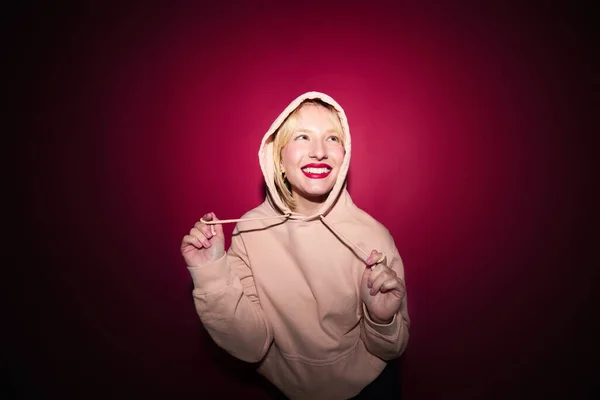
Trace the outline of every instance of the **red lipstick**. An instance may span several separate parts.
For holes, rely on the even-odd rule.
[[[312,163],[304,166],[301,169],[305,176],[311,179],[323,179],[329,176],[333,168],[327,164],[319,163]],[[326,172],[317,172],[313,169],[322,169]],[[306,171],[307,168],[312,170],[310,171]]]

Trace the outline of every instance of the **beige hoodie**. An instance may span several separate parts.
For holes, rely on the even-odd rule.
[[[369,252],[374,248],[386,255],[385,263],[404,279],[403,263],[388,230],[353,203],[346,189],[346,180],[351,154],[351,137],[344,110],[328,95],[311,91],[294,100],[275,121],[262,140],[259,152],[259,160],[268,189],[268,196],[264,203],[244,215],[238,222],[227,254],[211,264],[189,269],[193,278],[195,306],[203,324],[215,342],[235,357],[248,362],[260,362],[258,371],[284,392],[290,399],[346,399],[357,394],[378,376],[389,360],[400,356],[407,346],[410,324],[405,297],[400,311],[389,325],[380,325],[371,320],[360,297],[359,288]],[[318,98],[335,107],[345,130],[345,158],[332,192],[317,214],[310,216],[294,214],[279,197],[274,183],[273,150],[272,136],[290,113],[304,100]]]

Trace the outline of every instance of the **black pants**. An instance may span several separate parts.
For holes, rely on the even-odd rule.
[[[388,364],[376,379],[368,385],[357,395],[349,400],[401,400],[401,385],[399,371],[399,360],[393,360],[388,362]],[[275,400],[285,400],[288,398],[272,384],[268,383],[267,391],[270,399]]]
[[[399,372],[399,360],[391,360],[378,377],[368,385],[357,395],[351,398],[353,400],[397,400],[401,399],[401,384]]]

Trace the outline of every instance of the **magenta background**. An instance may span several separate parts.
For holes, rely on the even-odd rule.
[[[463,4],[336,6],[273,6],[261,1],[254,6],[144,6],[125,8],[93,6],[20,8],[13,23],[14,97],[17,147],[16,180],[17,206],[16,260],[7,267],[17,278],[3,281],[9,294],[5,368],[9,391],[23,397],[52,394],[84,398],[162,396],[178,398],[213,394],[264,398],[264,387],[245,365],[229,358],[208,340],[193,309],[190,278],[178,251],[181,238],[204,212],[213,211],[221,218],[236,218],[262,201],[262,178],[256,157],[260,138],[280,111],[296,96],[311,89],[328,93],[346,109],[353,137],[350,192],[355,202],[390,229],[405,262],[412,336],[402,367],[405,399],[562,398],[589,398],[597,372],[590,319],[597,319],[592,302],[594,263],[585,258],[592,242],[584,226],[594,203],[588,195],[591,147],[586,144],[598,89],[596,59],[584,15],[564,6],[533,8]]]

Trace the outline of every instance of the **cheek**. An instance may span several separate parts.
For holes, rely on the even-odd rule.
[[[293,146],[289,145],[282,149],[282,161],[285,166],[296,166],[301,160],[303,156],[302,150]]]
[[[336,160],[335,161],[338,166],[342,164],[345,156],[345,152],[342,146],[331,151],[329,155],[331,159],[332,158]]]

